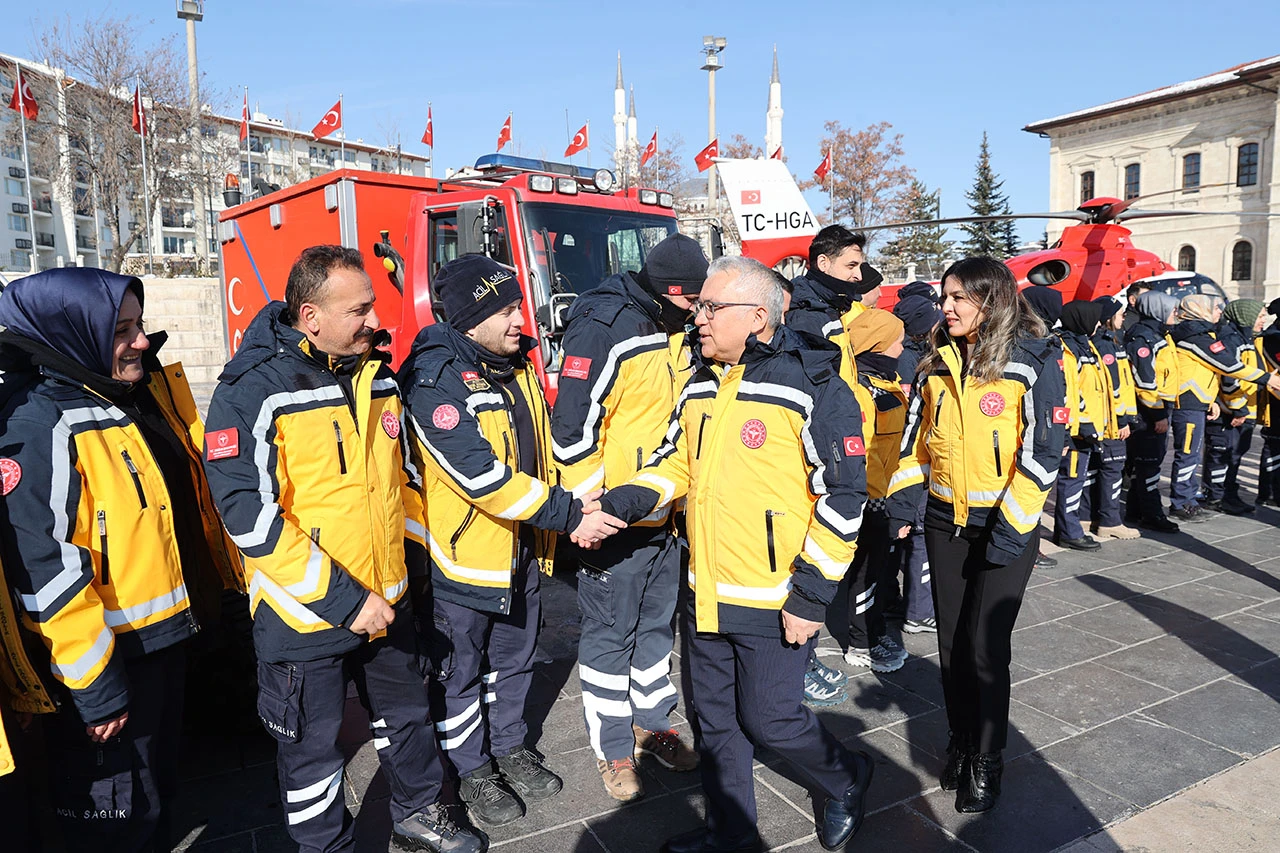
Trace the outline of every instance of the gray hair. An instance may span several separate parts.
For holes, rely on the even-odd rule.
[[[728,273],[738,285],[744,296],[755,299],[767,312],[766,322],[770,331],[776,330],[783,323],[783,309],[785,294],[779,283],[779,276],[771,269],[755,259],[739,256],[720,256],[709,265],[707,273],[708,278],[721,273]]]

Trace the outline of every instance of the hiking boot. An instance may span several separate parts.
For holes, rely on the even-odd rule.
[[[522,748],[516,752],[496,758],[498,767],[504,779],[517,794],[527,802],[545,799],[556,795],[563,789],[563,780],[547,768],[541,761],[537,755],[527,748]]]
[[[897,657],[900,662],[905,663],[909,656],[908,652],[887,634],[879,639],[878,645]]]
[[[609,761],[598,759],[597,766],[607,791],[612,798],[621,802],[629,802],[642,797],[644,793],[643,786],[632,757]]]
[[[1240,515],[1246,515],[1252,513],[1256,510],[1255,506],[1244,501],[1237,497],[1226,497],[1221,502],[1221,508],[1224,513],[1235,516]]]
[[[655,731],[647,730],[633,724],[633,732],[635,736],[634,757],[638,763],[642,755],[649,755],[665,768],[678,772],[687,772],[697,768],[699,761],[698,753],[683,742],[675,730]]]
[[[1045,568],[1056,567],[1059,561],[1055,558],[1038,552],[1034,564],[1035,568]]]
[[[803,702],[812,707],[830,707],[841,704],[848,699],[846,691],[842,688],[831,684],[819,677],[813,670],[805,673],[804,683]]]
[[[1076,538],[1070,538],[1063,536],[1056,536],[1053,543],[1061,547],[1081,551],[1093,551],[1101,548],[1101,544],[1085,533]]]
[[[841,670],[822,664],[815,651],[810,658],[808,672],[834,687],[844,687],[848,680],[848,675]]]
[[[1176,522],[1189,523],[1200,523],[1207,520],[1207,514],[1196,505],[1190,505],[1184,508],[1171,508],[1168,514],[1168,518]]]
[[[425,811],[414,814],[404,820],[393,824],[392,844],[399,849],[410,851],[429,851],[433,853],[483,853],[488,847],[489,839],[483,832],[467,825],[461,818],[461,807],[437,803],[428,807]]]
[[[1094,531],[1097,535],[1111,538],[1119,540],[1130,540],[1139,538],[1141,534],[1137,529],[1124,525],[1118,525],[1114,526],[1097,526]]]
[[[919,620],[906,620],[903,627],[903,631],[910,634],[929,633],[937,633],[937,628],[936,619],[933,617],[929,617]]]
[[[502,782],[502,777],[496,772],[490,770],[477,772],[460,779],[458,794],[473,819],[494,826],[504,825],[520,819],[524,813],[523,807],[516,797]]]
[[[870,649],[862,649],[851,647],[845,652],[844,659],[846,663],[856,666],[868,667],[874,671],[884,673],[893,672],[901,668],[904,662],[896,653],[888,650],[879,644]]]

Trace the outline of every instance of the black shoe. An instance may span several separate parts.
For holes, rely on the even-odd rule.
[[[1034,564],[1035,568],[1048,568],[1058,566],[1058,560],[1042,553],[1038,553]]]
[[[1137,523],[1140,528],[1165,533],[1176,533],[1180,532],[1180,526],[1164,516],[1153,516],[1140,519]]]
[[[1178,522],[1189,523],[1200,523],[1206,521],[1207,517],[1206,513],[1197,506],[1192,505],[1184,508],[1171,508],[1168,514],[1169,518]]]
[[[867,753],[859,751],[854,754],[857,767],[854,782],[846,790],[840,799],[828,799],[824,810],[823,821],[819,833],[819,841],[823,848],[830,851],[842,847],[858,830],[865,815],[865,800],[874,771],[874,761]]]
[[[1244,501],[1237,497],[1228,497],[1221,500],[1221,507],[1223,512],[1229,515],[1237,516],[1250,514],[1257,510],[1255,506]]]
[[[1054,543],[1060,547],[1081,551],[1093,551],[1101,548],[1101,543],[1086,534],[1082,534],[1080,537],[1073,539],[1059,536],[1054,538]]]
[[[1256,505],[1259,506],[1271,508],[1280,508],[1280,499],[1274,499],[1267,497],[1260,497],[1256,500]]]
[[[1205,500],[1197,500],[1198,507],[1202,512],[1219,513],[1225,512],[1221,500]]]
[[[705,828],[700,829],[671,838],[660,848],[665,853],[756,853],[763,850],[763,845],[758,835],[753,834],[737,840],[724,840]]]
[[[517,794],[526,801],[542,800],[556,795],[563,789],[563,780],[547,768],[531,750],[523,748],[513,753],[496,758],[498,767],[504,779]]]
[[[413,851],[429,851],[433,853],[483,853],[488,849],[489,839],[484,833],[458,820],[459,806],[447,806],[437,803],[403,821],[394,823],[391,841],[399,849]]]
[[[504,825],[520,819],[525,811],[516,796],[502,783],[502,777],[497,773],[490,770],[477,772],[461,778],[459,782],[458,793],[473,819],[494,826]]]
[[[957,792],[955,807],[959,813],[978,813],[987,811],[994,807],[1000,791],[1000,783],[1003,766],[1001,752],[975,754],[970,763],[970,770],[965,781]]]
[[[953,791],[958,789],[962,780],[968,776],[968,766],[973,754],[973,748],[968,738],[963,736],[952,735],[947,748],[947,761],[940,778],[940,785],[943,790]]]

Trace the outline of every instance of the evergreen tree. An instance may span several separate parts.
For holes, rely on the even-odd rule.
[[[929,278],[938,278],[955,251],[954,243],[946,239],[946,226],[917,226],[898,230],[894,239],[887,243],[880,254],[891,266],[898,267],[913,263],[918,265],[917,275]],[[940,195],[937,190],[931,191],[923,181],[913,178],[895,218],[901,221],[917,221],[938,219],[940,211]]]
[[[1008,198],[1002,191],[1003,182],[992,169],[987,135],[984,131],[973,188],[964,193],[973,216],[992,216],[1012,213]],[[1002,260],[1017,254],[1017,236],[1013,219],[990,222],[975,222],[958,226],[969,236],[961,246],[967,256],[988,255]]]

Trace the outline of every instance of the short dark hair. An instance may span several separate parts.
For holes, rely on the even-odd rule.
[[[1133,299],[1142,293],[1153,289],[1152,284],[1148,282],[1139,281],[1134,283],[1129,286],[1126,292],[1127,299]]]
[[[364,271],[364,264],[361,252],[355,249],[336,245],[319,245],[304,249],[290,269],[285,290],[285,299],[287,306],[286,322],[293,324],[298,321],[301,307],[305,304],[323,301],[329,276],[334,269],[341,268]]]
[[[775,270],[772,270],[777,281],[778,286],[785,292],[789,294],[793,293],[794,286],[792,281],[780,273]]]
[[[811,269],[817,268],[817,260],[820,255],[825,255],[832,259],[851,246],[855,246],[861,249],[865,248],[867,238],[864,233],[853,231],[843,225],[833,224],[825,227],[818,232],[813,239],[809,248],[809,265]]]

